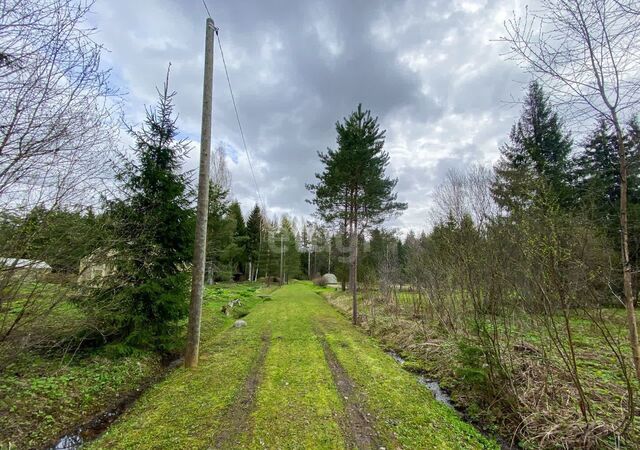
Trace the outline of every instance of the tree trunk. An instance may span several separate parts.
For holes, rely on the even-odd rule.
[[[623,279],[624,293],[630,344],[632,350],[633,360],[637,378],[640,379],[640,348],[638,340],[637,322],[635,313],[634,298],[632,282],[632,270],[629,256],[628,219],[627,193],[628,189],[626,152],[622,130],[614,114],[614,123],[616,131],[620,164],[620,219],[621,241],[621,256],[623,272]]]

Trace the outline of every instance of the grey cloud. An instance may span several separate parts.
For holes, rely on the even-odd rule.
[[[503,101],[518,93],[522,86],[512,81],[519,76],[517,70],[499,57],[500,49],[486,38],[496,26],[495,16],[515,6],[492,0],[474,14],[457,7],[450,1],[343,1],[301,2],[293,0],[221,2],[209,0],[208,5],[217,22],[248,143],[263,196],[274,211],[288,211],[294,216],[311,213],[304,186],[320,168],[315,152],[335,145],[334,123],[352,111],[359,102],[380,117],[382,127],[387,129],[388,147],[392,157],[391,173],[399,177],[399,198],[410,202],[410,210],[390,223],[401,228],[425,226],[430,194],[442,178],[445,166],[484,160],[495,151],[497,138],[506,136],[517,110],[504,110]],[[197,142],[199,138],[204,12],[201,0],[112,0],[101,0],[92,19],[100,31],[97,37],[111,51],[104,56],[128,91],[129,113],[139,121],[144,105],[154,102],[156,86],[162,83],[168,61],[172,61],[172,87],[179,92],[176,101],[182,131]],[[223,141],[239,154],[238,164],[230,162],[236,195],[247,207],[257,200],[241,143],[219,53],[216,46],[214,101],[214,142]],[[482,123],[481,129],[471,130],[474,120]],[[195,167],[195,153],[189,165]],[[456,124],[456,117],[466,122]]]

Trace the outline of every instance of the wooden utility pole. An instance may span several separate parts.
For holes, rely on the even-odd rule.
[[[209,17],[206,21],[205,58],[202,109],[201,139],[197,209],[194,252],[192,271],[192,284],[188,328],[187,345],[185,353],[185,368],[195,368],[198,364],[200,332],[206,251],[206,245],[209,193],[211,133],[212,109],[213,71],[213,60],[215,24]]]
[[[307,247],[308,259],[308,276],[310,281],[312,279],[311,270],[311,265],[310,250],[311,252],[310,246]]]
[[[281,230],[281,236],[280,257],[280,285],[284,284],[283,283],[284,273],[284,266],[283,261],[284,251],[283,238],[283,234]]]

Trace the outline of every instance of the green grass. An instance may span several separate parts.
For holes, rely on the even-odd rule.
[[[492,448],[497,447],[445,407],[436,402],[428,391],[412,376],[404,371],[369,338],[353,327],[316,293],[317,289],[306,283],[295,283],[273,292],[271,300],[258,303],[245,318],[249,326],[242,328],[229,328],[219,334],[212,333],[204,326],[200,366],[195,370],[177,369],[166,379],[151,389],[99,439],[90,445],[90,449],[201,449],[213,447],[219,435],[235,425],[238,430],[230,448],[260,449],[264,448],[293,449],[321,448],[332,449],[348,448],[344,400],[339,394],[326,361],[321,341],[323,332],[329,346],[364,400],[363,407],[371,413],[374,428],[388,448]],[[237,409],[251,371],[261,371],[254,401],[244,413],[232,423],[229,412]],[[267,353],[262,367],[256,367],[264,336],[269,336]]]
[[[518,429],[521,444],[527,448],[538,448],[544,427],[555,432],[546,444],[550,449],[557,442],[573,442],[576,433],[571,427],[559,428],[567,424],[575,424],[581,421],[578,405],[578,399],[565,366],[544,325],[542,316],[521,312],[506,323],[499,319],[495,330],[487,323],[488,332],[497,331],[503,355],[511,355],[514,361],[513,375],[517,383],[533,372],[517,373],[518,369],[526,371],[540,367],[540,354],[514,349],[514,345],[526,344],[539,352],[544,351],[552,389],[544,397],[534,415],[530,409],[514,410],[514,405],[501,401],[504,396],[500,386],[490,386],[483,350],[472,333],[456,335],[437,322],[433,314],[426,314],[423,324],[413,316],[413,300],[416,294],[411,292],[402,292],[399,298],[399,309],[395,303],[377,303],[375,310],[375,323],[369,319],[362,325],[369,333],[400,353],[406,360],[402,368],[428,375],[439,380],[441,385],[450,391],[454,403],[465,411],[466,415],[489,431],[509,437]],[[596,325],[588,316],[596,311],[570,311],[569,323],[572,331],[579,376],[596,422],[614,430],[625,413],[627,398],[625,380],[617,360]],[[599,323],[606,325],[625,358],[630,357],[624,309],[602,309],[602,318]],[[347,318],[351,313],[351,297],[349,293],[327,291],[322,293]],[[623,448],[636,448],[640,434],[640,427],[636,420],[621,444]],[[371,292],[362,292],[360,310],[371,317]],[[529,416],[538,436],[521,427],[522,415]],[[470,315],[459,313],[457,317],[459,327],[473,330],[473,323],[463,323]],[[563,318],[559,315],[554,318],[561,338],[566,346]],[[609,447],[614,447],[613,434],[602,438],[600,442]],[[544,379],[531,379],[540,391],[545,392]],[[640,387],[633,377],[630,381],[636,393]],[[505,336],[507,329],[511,338],[508,342]],[[529,388],[525,385],[518,387],[522,390]]]
[[[5,289],[0,295],[3,299],[0,310],[0,335],[6,333],[9,327],[13,327],[10,336],[0,344],[0,365],[7,360],[7,355],[12,354],[16,346],[25,347],[36,346],[44,347],[48,344],[59,342],[75,334],[81,334],[88,325],[88,320],[82,311],[68,299],[74,295],[74,289],[67,285],[45,282],[26,281],[15,286]]]
[[[351,327],[346,327],[343,318],[336,314],[325,314],[323,322],[328,330],[327,339],[342,365],[366,394],[368,410],[375,411],[378,422],[385,434],[394,436],[399,446],[405,448],[471,449],[476,448],[493,448],[495,444],[485,439],[470,425],[460,420],[453,410],[435,400],[429,391],[418,384],[415,376],[400,368],[394,360],[379,349],[372,339]]]
[[[33,355],[29,361],[25,360],[5,368],[0,376],[0,448],[33,448],[41,447],[69,428],[81,423],[91,416],[116,403],[119,396],[136,388],[147,378],[160,369],[158,358],[150,354],[140,354],[135,356],[115,359],[97,355],[82,358],[62,367],[58,361],[53,361]]]
[[[64,433],[69,432],[93,416],[118,404],[122,398],[162,372],[159,355],[140,350],[126,356],[118,356],[110,345],[99,349],[82,350],[71,359],[73,351],[64,356],[58,352],[39,353],[34,350],[25,353],[0,370],[0,448],[32,448],[42,447]],[[257,284],[229,284],[206,288],[203,312],[203,340],[205,344],[223,330],[230,327],[235,319],[223,315],[220,310],[225,303],[236,298],[242,298],[244,312],[248,312],[261,301],[256,298]],[[55,307],[43,323],[33,325],[33,332],[40,331],[45,327],[58,336],[79,332],[84,321],[82,314],[74,305],[62,302]]]

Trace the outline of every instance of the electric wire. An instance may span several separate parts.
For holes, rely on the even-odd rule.
[[[253,165],[246,141],[238,110],[236,101],[226,63],[226,61],[219,34],[219,30],[214,21],[214,29],[217,39],[223,65],[236,118],[244,149],[250,169],[250,171],[256,191],[257,197],[262,208],[266,212],[265,203],[260,192],[259,185],[255,176]],[[205,0],[201,0],[209,18],[213,20]]]
[[[266,211],[266,206],[261,194],[254,170],[243,129],[240,119],[234,93],[232,87],[220,38],[218,26],[217,28],[214,21],[214,30],[216,34],[225,73],[233,105],[238,126],[241,136],[245,153],[248,161],[258,200],[262,210],[260,217],[261,238],[262,236],[262,228],[264,225],[263,220],[264,222]],[[213,21],[205,0],[201,0],[209,18]],[[260,239],[260,247],[262,247],[262,239]]]
[[[264,208],[264,202],[262,198],[255,174],[249,150],[247,145],[245,136],[239,114],[227,67],[225,58],[218,30],[216,27],[216,34],[224,69],[233,105],[237,122],[239,129],[245,153],[249,164],[250,170],[255,187],[257,196],[260,203]]]

